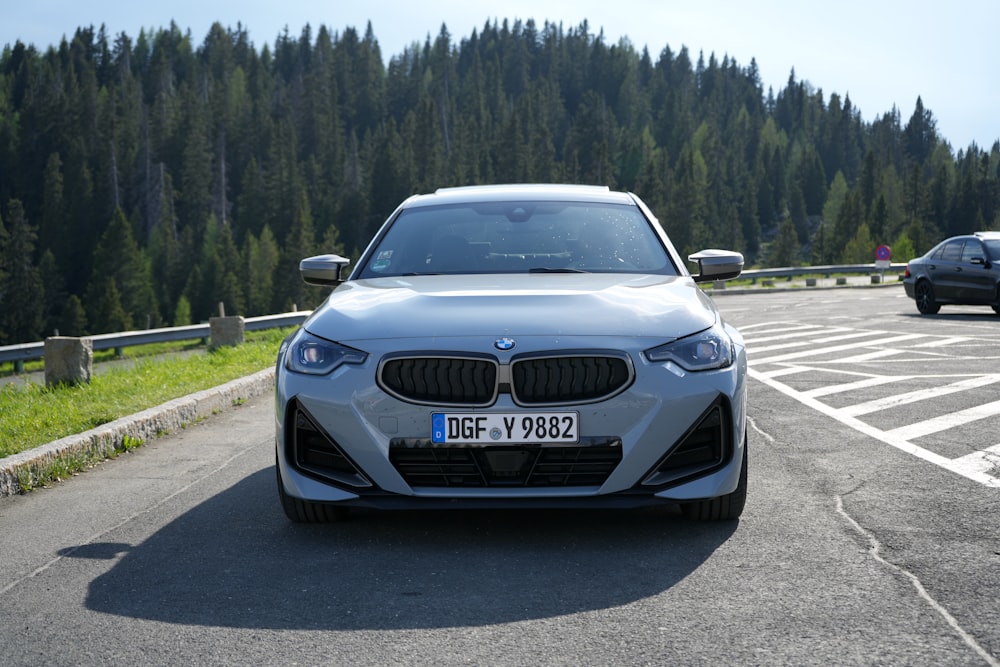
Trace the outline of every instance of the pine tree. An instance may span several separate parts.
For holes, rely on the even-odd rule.
[[[7,202],[7,231],[4,235],[2,220],[0,223],[0,300],[3,304],[0,314],[0,331],[5,332],[7,341],[12,343],[33,342],[41,339],[44,322],[44,289],[38,269],[33,262],[35,254],[36,230],[26,219],[22,203],[17,199]]]
[[[274,312],[284,312],[294,309],[310,309],[319,303],[321,291],[315,288],[311,288],[302,281],[299,270],[299,264],[302,259],[317,254],[314,226],[311,213],[305,193],[300,191],[291,229],[278,265],[278,277],[275,287],[275,295]]]
[[[102,275],[97,277],[88,292],[87,301],[89,309],[88,319],[91,323],[88,333],[110,333],[132,330],[132,320],[122,303],[122,295],[111,275]]]
[[[117,326],[122,321],[117,312],[117,306],[109,301],[115,299],[126,314],[127,324],[143,328],[160,326],[162,322],[155,293],[152,286],[150,265],[134,237],[131,226],[121,209],[117,209],[101,238],[94,253],[93,272],[87,291],[88,322],[93,330],[103,332],[124,330],[109,327]],[[105,283],[110,279],[116,289],[112,292]],[[113,322],[103,320],[104,316],[113,317]]]
[[[259,240],[252,235],[248,236],[243,252],[246,271],[245,275],[247,314],[251,316],[270,314],[274,297],[275,272],[278,266],[280,254],[279,248],[269,227],[265,225]]]
[[[790,215],[786,214],[779,227],[778,234],[769,247],[767,266],[774,267],[793,267],[801,265],[801,247],[795,225]]]
[[[66,336],[74,336],[78,337],[84,335],[88,330],[85,310],[79,297],[75,294],[70,294],[67,299],[65,305],[61,310],[60,317],[57,328],[60,334]]]

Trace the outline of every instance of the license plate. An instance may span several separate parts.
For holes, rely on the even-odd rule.
[[[554,412],[550,413],[433,413],[431,419],[432,442],[438,444],[496,444],[519,443],[575,443],[579,441],[578,424],[578,412]]]

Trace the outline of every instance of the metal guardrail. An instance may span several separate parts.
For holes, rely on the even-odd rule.
[[[805,275],[822,275],[829,277],[834,274],[900,273],[906,270],[907,263],[892,263],[884,268],[873,264],[853,265],[830,265],[757,269],[743,271],[739,278],[749,278],[756,283],[756,279],[800,276]]]
[[[187,340],[206,339],[210,336],[210,324],[204,323],[196,325],[102,334],[90,336],[94,351],[112,349],[119,350],[130,346]],[[251,331],[283,327],[300,324],[309,316],[310,310],[283,314],[244,318],[244,330]],[[12,361],[16,363],[31,360],[41,359],[44,355],[44,341],[0,346],[0,363]]]

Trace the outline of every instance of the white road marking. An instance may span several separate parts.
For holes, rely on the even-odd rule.
[[[786,367],[780,367],[776,370],[764,372],[762,374],[768,377],[783,377],[781,376],[796,374],[816,370],[813,368],[804,366],[790,365]]]
[[[796,359],[800,359],[845,351],[853,351],[861,347],[872,347],[924,337],[924,334],[905,334],[873,341],[869,341],[864,344],[855,343],[818,348],[758,359],[750,356],[750,363],[755,366],[763,364]],[[751,348],[750,352],[755,354],[760,351]]]
[[[952,460],[954,465],[971,472],[980,473],[986,473],[990,471],[997,471],[1000,475],[1000,444],[975,452]]]
[[[888,357],[897,356],[906,352],[905,350],[897,349],[883,349],[848,357],[840,357],[833,362],[838,364],[853,363],[861,363],[879,359],[883,359]]]
[[[893,431],[883,431],[824,403],[795,390],[758,372],[753,367],[747,371],[751,377],[794,399],[824,415],[868,436],[916,457],[991,488],[1000,488],[1000,478],[972,468],[963,460],[953,460],[914,444],[901,435],[899,428]],[[1000,404],[996,411],[1000,414]]]
[[[745,342],[749,345],[758,345],[764,342],[768,342],[776,340],[783,341],[793,338],[799,338],[809,336],[814,336],[817,332],[813,327],[807,330],[795,331],[788,331],[778,330],[765,332],[767,335],[756,337],[745,336]],[[850,331],[845,327],[836,327],[822,330],[827,332]]]
[[[1000,375],[995,374],[969,378],[945,385],[914,391],[856,404],[841,409],[850,416],[858,416],[915,402],[932,399],[949,394],[976,388],[1000,382]]]
[[[805,395],[811,397],[816,397],[852,391],[877,386],[894,382],[912,379],[915,376],[874,376],[865,379],[843,384],[820,387],[803,393]]]
[[[1000,400],[989,403],[950,413],[937,417],[894,429],[886,433],[892,436],[909,440],[925,436],[993,416],[1000,415]]]
[[[914,375],[887,376],[834,370],[827,366],[862,362],[909,363],[954,360],[953,356],[931,352],[932,348],[944,348],[971,342],[972,338],[961,336],[931,336],[916,333],[874,338],[889,333],[881,330],[847,330],[840,326],[817,330],[789,322],[771,323],[766,329],[762,327],[746,338],[749,357],[749,376],[813,409],[866,435],[907,453],[988,487],[1000,488],[1000,444],[959,458],[951,459],[919,446],[913,440],[978,420],[1000,416],[1000,400],[888,430],[883,430],[861,421],[858,416],[959,392],[973,390],[1000,382],[1000,374],[975,375],[943,386],[918,390],[865,402],[843,408],[835,408],[818,401],[818,397],[924,377],[962,377],[945,375],[932,376]],[[839,373],[858,376],[859,380],[798,391],[776,379],[806,372]],[[926,339],[904,349],[886,346],[920,339]],[[754,345],[754,334],[757,342],[787,341],[783,344]],[[818,359],[842,352],[853,352],[851,356]],[[916,352],[917,357],[900,359],[906,352]],[[827,343],[849,340],[853,342],[833,345]],[[797,363],[812,358],[811,365]],[[925,348],[928,352],[918,352],[914,348]],[[760,370],[765,365],[773,365],[767,370]],[[811,345],[811,349],[795,349]],[[807,335],[810,340],[798,340]],[[787,343],[788,338],[798,339]]]
[[[918,344],[914,346],[919,348],[928,347],[943,347],[961,344],[973,341],[974,340],[967,337],[945,337],[943,338],[937,339]]]
[[[769,352],[775,350],[779,350],[795,348],[799,348],[811,345],[820,345],[847,340],[871,337],[870,336],[888,333],[883,331],[873,331],[859,332],[855,331],[853,333],[835,336],[828,336],[806,340],[801,340],[780,344],[767,346],[753,347],[755,352]],[[754,344],[752,340],[747,344]],[[776,338],[780,340],[783,338]]]

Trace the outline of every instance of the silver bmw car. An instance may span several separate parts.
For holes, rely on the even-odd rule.
[[[730,520],[741,516],[747,494],[746,355],[742,338],[695,283],[737,277],[744,260],[740,253],[706,249],[687,258],[698,268],[692,276],[655,217],[636,195],[592,186],[512,185],[449,188],[407,199],[389,217],[346,278],[347,259],[328,254],[301,260],[300,271],[306,283],[334,286],[328,298],[279,349],[276,378],[276,467],[279,498],[290,521],[321,522],[341,519],[350,508],[637,507],[660,504],[679,505],[691,519]]]

